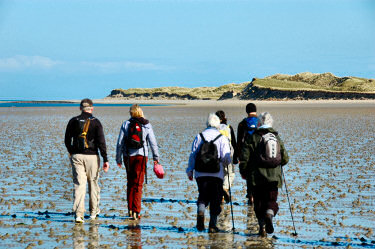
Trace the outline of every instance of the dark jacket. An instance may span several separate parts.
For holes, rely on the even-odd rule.
[[[232,163],[235,164],[239,163],[238,162],[238,154],[237,154],[238,152],[236,139],[234,130],[232,126],[230,124],[229,127],[231,135],[231,144],[234,150],[233,159]]]
[[[70,154],[79,154],[94,155],[98,155],[98,150],[99,150],[104,162],[108,162],[106,148],[106,144],[104,135],[103,128],[99,120],[93,117],[92,114],[86,112],[82,112],[81,115],[72,118],[68,123],[65,134],[65,138],[64,142],[67,149]],[[89,128],[86,136],[88,141],[93,141],[93,147],[90,147],[81,151],[73,146],[73,141],[80,135],[79,119],[87,119],[89,118],[93,118],[90,122]]]
[[[248,179],[252,186],[266,185],[272,182],[277,182],[278,189],[282,187],[282,176],[281,167],[288,163],[289,159],[287,152],[282,141],[275,130],[272,128],[263,128],[261,127],[256,130],[252,136],[246,136],[245,140],[242,147],[240,159],[240,173]],[[282,158],[281,165],[274,168],[262,168],[258,167],[256,159],[255,153],[257,153],[259,143],[261,139],[261,134],[269,132],[275,133],[280,145],[280,151]]]
[[[247,127],[247,123],[246,119],[249,117],[245,118],[239,123],[237,130],[237,145],[235,148],[235,155],[236,155],[239,160],[240,158],[240,154],[241,156],[243,144],[247,135],[247,132],[249,128]],[[259,123],[258,121],[258,125],[259,127]]]
[[[247,128],[246,121],[244,118],[238,125],[237,132],[237,144],[238,156],[239,156],[242,146],[242,145],[244,142],[245,137]]]

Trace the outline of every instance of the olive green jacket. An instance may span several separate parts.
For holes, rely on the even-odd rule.
[[[283,143],[278,134],[273,128],[264,128],[260,127],[253,134],[246,137],[241,149],[240,158],[240,163],[239,167],[241,175],[250,181],[252,186],[266,185],[270,182],[277,182],[278,189],[282,187],[282,174],[281,167],[288,163],[289,159],[288,155]],[[258,148],[259,143],[261,139],[261,133],[267,133],[271,132],[275,134],[280,143],[280,150],[282,158],[281,165],[274,168],[262,168],[258,167],[255,154]]]

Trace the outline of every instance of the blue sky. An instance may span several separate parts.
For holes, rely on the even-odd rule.
[[[352,76],[375,78],[375,0],[251,0],[247,1],[227,0],[132,0],[87,0],[0,0],[0,99],[30,99],[51,100],[91,98],[102,98],[108,95],[112,89],[121,88],[173,86],[217,86],[233,82],[238,83],[250,80],[254,77],[263,77],[277,73],[294,74],[307,71],[315,73],[331,72],[338,76]]]

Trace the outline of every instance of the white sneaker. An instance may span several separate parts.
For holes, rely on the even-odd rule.
[[[95,213],[91,215],[90,216],[90,220],[95,220],[96,219],[98,214],[100,213],[100,209],[97,209],[99,210]]]
[[[75,220],[76,223],[84,223],[84,221],[83,217],[77,216]]]

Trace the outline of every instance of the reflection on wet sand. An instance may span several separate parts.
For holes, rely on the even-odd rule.
[[[230,205],[223,205],[221,214],[219,215],[218,222],[218,227],[221,232],[217,233],[208,234],[209,241],[203,241],[197,244],[198,248],[201,246],[207,247],[207,243],[209,248],[235,248],[238,246],[238,242],[235,239],[237,235],[241,235],[246,237],[246,240],[242,247],[249,248],[273,248],[274,246],[272,238],[262,238],[258,236],[258,226],[254,211],[252,206],[249,206],[247,212],[247,216],[244,216],[243,219],[236,219],[234,226],[240,226],[244,225],[239,223],[246,223],[246,229],[244,234],[237,232],[236,229],[233,229],[233,225]]]
[[[208,248],[214,249],[225,248],[233,248],[234,246],[234,235],[232,232],[224,233],[220,233],[222,232],[218,233],[210,233],[209,236],[210,243]],[[200,245],[203,246],[208,246],[206,245]]]
[[[129,224],[129,231],[131,232],[127,233],[126,243],[127,241],[128,247],[126,248],[135,249],[141,249],[142,247],[141,232],[141,228],[139,225],[135,224],[131,224],[130,226]]]
[[[247,239],[244,244],[246,249],[247,248],[274,248],[274,246],[273,241],[271,237],[267,238],[263,238],[258,235],[258,232],[259,228],[256,216],[254,211],[253,206],[248,206],[247,212],[247,216],[243,219],[246,219],[246,225],[249,235]]]
[[[89,223],[89,229],[88,233],[85,229],[85,225],[83,224],[77,224],[74,226],[72,235],[73,241],[73,246],[75,249],[94,248],[98,248],[99,244],[98,224],[93,223]],[[86,241],[88,242],[88,246],[86,248],[85,244],[85,240]],[[85,239],[87,236],[87,240]]]

